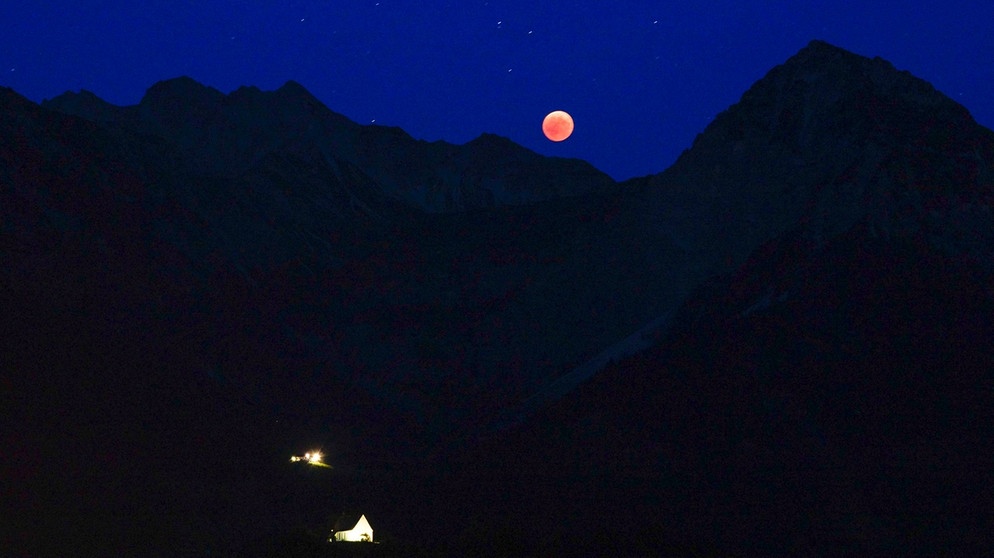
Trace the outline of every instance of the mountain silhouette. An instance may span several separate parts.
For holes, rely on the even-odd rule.
[[[889,65],[816,40],[762,78],[705,129],[674,165],[659,174],[618,184],[583,161],[543,157],[490,133],[462,145],[416,140],[398,128],[359,125],[331,111],[294,81],[268,93],[249,86],[225,94],[184,77],[156,83],[136,106],[116,107],[83,90],[37,104],[0,88],[0,228],[4,413],[15,427],[1,435],[15,457],[1,466],[12,490],[5,546],[35,555],[59,555],[68,535],[83,553],[175,554],[267,546],[259,534],[321,529],[341,509],[363,510],[381,532],[463,556],[476,545],[507,554],[689,554],[920,554],[988,547],[991,459],[981,450],[990,437],[994,251],[994,134],[929,84]],[[321,445],[333,471],[288,467],[288,457]],[[613,537],[605,518],[630,528],[626,541]]]
[[[295,156],[302,158],[293,162],[304,170],[322,166],[351,181],[368,181],[382,194],[430,212],[462,211],[508,204],[522,204],[605,189],[614,182],[584,161],[543,157],[505,139],[486,134],[463,146],[416,140],[398,128],[359,125],[331,111],[293,80],[271,93],[244,86],[228,95],[184,77],[155,83],[137,106],[116,108],[93,100],[91,93],[67,93],[42,104],[46,107],[104,124],[157,135],[180,147],[193,171],[211,176],[235,178],[265,174],[268,159]],[[303,178],[283,175],[282,180]]]
[[[482,445],[452,469],[450,482],[478,499],[460,502],[462,513],[486,504],[496,517],[510,517],[516,508],[564,522],[566,533],[597,533],[605,516],[637,533],[637,540],[622,546],[638,554],[654,543],[679,555],[921,555],[982,553],[991,543],[990,451],[992,393],[986,389],[994,369],[994,310],[991,196],[994,137],[956,103],[882,60],[864,58],[815,41],[755,85],[703,133],[672,168],[646,181],[647,214],[686,219],[673,225],[684,245],[744,262],[701,283],[681,305],[652,348],[612,364],[515,431]],[[531,532],[518,535],[524,541],[560,541],[554,533]],[[561,532],[578,554],[585,547]]]

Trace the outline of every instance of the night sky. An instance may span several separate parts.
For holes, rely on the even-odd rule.
[[[882,57],[924,79],[968,108],[982,125],[994,127],[994,4],[989,0],[889,3],[870,0],[657,2],[370,0],[236,0],[91,0],[84,2],[42,0],[0,4],[0,83],[36,101],[84,88],[117,105],[136,104],[149,85],[184,74],[227,93],[244,84],[273,90],[288,80],[298,81],[333,110],[359,122],[398,126],[417,138],[463,143],[485,132],[499,134],[543,154],[583,158],[619,180],[665,170],[719,112],[735,102],[750,85],[813,39],[821,39],[863,55]],[[541,118],[554,108],[569,111],[577,124],[573,137],[562,143],[549,142],[541,134]]]

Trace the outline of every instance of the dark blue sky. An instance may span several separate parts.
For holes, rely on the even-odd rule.
[[[417,138],[463,143],[485,132],[497,133],[544,154],[583,158],[618,179],[658,172],[669,166],[716,114],[735,102],[750,85],[813,39],[822,39],[860,54],[882,57],[924,79],[967,107],[981,124],[994,127],[994,3],[989,0],[897,3],[868,0],[783,1],[631,2],[444,0],[96,0],[78,1],[38,0],[0,4],[0,82],[37,102],[69,90],[87,89],[115,104],[136,104],[150,84],[184,74],[227,93],[243,84],[273,90],[292,78],[302,84],[332,109],[358,122],[400,126]],[[577,125],[572,138],[557,145],[541,135],[541,118],[554,108],[570,111]]]

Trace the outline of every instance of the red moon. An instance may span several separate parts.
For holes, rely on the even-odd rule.
[[[572,118],[566,111],[556,110],[545,116],[542,125],[542,129],[545,136],[551,141],[558,142],[565,140],[572,134],[574,127],[574,123]]]

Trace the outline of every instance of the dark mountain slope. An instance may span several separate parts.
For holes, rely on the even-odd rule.
[[[383,532],[414,540],[456,536],[469,545],[506,538],[508,552],[590,550],[590,538],[616,556],[604,519],[631,527],[643,549],[808,552],[838,547],[877,555],[907,545],[935,548],[981,542],[983,499],[983,430],[960,429],[972,415],[986,420],[982,368],[988,361],[992,136],[956,104],[888,65],[815,42],[769,74],[708,128],[672,170],[601,192],[585,163],[543,159],[493,135],[459,146],[414,141],[400,130],[357,126],[317,105],[294,83],[268,94],[247,87],[227,96],[184,79],[157,84],[137,107],[110,107],[82,93],[39,107],[4,90],[0,145],[3,356],[17,373],[3,376],[4,410],[21,429],[4,430],[3,442],[20,456],[2,465],[26,508],[9,536],[36,550],[23,534],[71,529],[82,553],[144,553],[182,539],[198,550],[236,545],[247,536],[297,525],[321,530],[326,517],[344,508],[363,508]],[[492,420],[629,334],[671,312],[677,317],[653,351],[612,365],[554,406],[517,431],[493,433]],[[324,444],[336,467],[329,478],[287,468],[287,454]],[[963,367],[961,376],[920,373],[907,382],[899,366]],[[893,470],[915,501],[883,482]],[[482,434],[492,437],[473,450],[460,450]],[[583,195],[558,197],[572,182]],[[944,495],[966,493],[962,509]],[[521,526],[520,515],[549,519]]]
[[[299,169],[327,166],[339,174],[357,173],[355,181],[393,200],[433,212],[458,211],[509,204],[519,204],[602,191],[614,185],[612,180],[583,161],[542,157],[508,140],[485,135],[464,146],[416,140],[400,129],[377,126],[361,126],[328,109],[301,86],[292,81],[271,93],[245,86],[227,95],[184,77],[161,82],[150,88],[140,103],[132,107],[112,107],[95,99],[90,92],[68,93],[43,103],[45,107],[81,116],[117,129],[126,129],[163,138],[181,146],[190,169],[209,177],[265,179],[266,172],[256,166],[271,157],[282,158],[287,151],[303,157],[296,162]]]
[[[510,517],[524,508],[571,533],[595,530],[605,514],[637,531],[652,533],[672,545],[736,555],[803,554],[976,554],[991,545],[992,512],[990,435],[994,407],[992,329],[994,322],[993,276],[910,243],[869,241],[857,229],[813,250],[809,245],[750,260],[750,279],[715,283],[690,299],[674,331],[651,351],[610,366],[567,398],[534,418],[529,427],[486,446],[456,468],[456,486],[476,487],[460,512],[485,507],[496,517]],[[757,277],[779,267],[776,280],[788,280],[791,288],[758,299],[735,296]]]
[[[828,237],[846,230],[864,218],[891,227],[911,226],[901,215],[927,220],[926,199],[990,203],[992,133],[976,124],[967,110],[919,79],[878,58],[868,59],[816,40],[751,87],[736,104],[717,117],[670,169],[646,180],[646,220],[668,232],[670,237],[704,260],[740,264],[756,246],[803,223],[811,235]]]
[[[163,189],[171,184],[149,180],[162,169],[138,167],[117,136],[91,122],[43,109],[4,89],[0,133],[14,141],[0,143],[3,218],[0,236],[4,262],[0,276],[0,340],[4,461],[3,538],[6,551],[31,555],[62,555],[69,539],[75,552],[89,555],[174,553],[183,549],[238,544],[245,533],[276,524],[294,525],[317,510],[337,505],[311,483],[285,476],[283,461],[301,444],[324,444],[328,423],[351,425],[335,431],[339,456],[362,450],[348,461],[378,461],[382,445],[357,444],[354,439],[383,439],[382,427],[395,434],[403,424],[388,408],[372,405],[362,392],[350,393],[332,377],[320,377],[322,407],[278,405],[260,396],[269,392],[306,402],[292,376],[273,376],[273,369],[305,373],[315,362],[291,338],[270,331],[278,313],[216,247],[185,242],[206,225]]]
[[[283,322],[323,360],[334,363],[335,374],[418,411],[443,382],[457,393],[483,399],[468,406],[512,403],[568,367],[627,334],[655,316],[655,304],[647,304],[638,277],[649,277],[676,263],[665,238],[628,236],[630,202],[618,202],[622,194],[586,163],[541,157],[503,138],[486,134],[463,146],[415,141],[401,130],[355,124],[327,110],[293,82],[272,93],[245,87],[226,96],[185,78],[155,84],[137,107],[112,108],[85,94],[66,94],[44,105],[100,121],[135,151],[138,166],[161,166],[164,159],[177,163],[159,183],[204,226],[193,234],[170,232],[198,263],[216,249],[245,280],[263,289]],[[500,210],[423,219],[406,202],[435,211],[488,206]],[[672,285],[659,285],[648,298],[674,300]],[[621,296],[607,296],[586,284],[624,292]],[[146,161],[140,156],[147,143],[157,148]],[[170,160],[159,151],[160,143],[172,148]],[[562,340],[552,345],[542,337],[551,335]],[[553,197],[535,207],[522,204]],[[609,267],[600,264],[605,258],[617,260]]]
[[[135,167],[162,169],[149,183],[166,194],[199,228],[179,230],[167,219],[156,226],[190,261],[202,265],[211,257],[222,257],[232,272],[266,299],[278,331],[303,344],[328,373],[423,416],[441,414],[445,423],[451,420],[434,393],[443,388],[471,409],[512,403],[600,346],[617,340],[653,317],[654,307],[639,299],[638,276],[649,277],[658,266],[641,264],[666,241],[626,240],[623,232],[610,232],[611,241],[602,240],[619,208],[612,182],[584,162],[542,157],[503,138],[486,134],[463,146],[415,141],[400,129],[357,125],[325,108],[293,81],[272,93],[244,87],[227,96],[184,77],[156,84],[136,107],[111,107],[85,93],[64,95],[43,105],[93,119],[126,146]],[[598,281],[609,289],[624,288],[627,294],[618,301],[589,289],[582,293],[559,287],[570,283],[584,289],[585,278],[601,273],[597,255],[628,254]],[[428,218],[417,209],[456,212],[452,217]],[[608,312],[610,319],[588,324],[587,316]],[[458,411],[476,427],[486,418]],[[555,345],[542,340],[546,333],[563,339]],[[498,211],[462,213],[473,207]],[[523,204],[551,198],[535,208]],[[669,286],[656,289],[668,297]]]
[[[303,524],[320,529],[326,513],[351,505],[390,511],[399,498],[386,481],[416,462],[481,430],[494,411],[600,344],[635,328],[653,308],[634,303],[644,256],[656,248],[639,239],[597,284],[583,281],[602,262],[604,231],[617,224],[620,198],[612,192],[487,211],[429,217],[396,201],[355,164],[324,156],[321,145],[298,141],[267,152],[238,177],[211,174],[183,141],[129,124],[129,108],[101,123],[49,110],[4,90],[0,151],[3,341],[4,416],[19,427],[4,432],[4,443],[18,456],[3,465],[15,497],[4,500],[18,520],[4,527],[5,546],[31,554],[60,555],[61,545],[45,533],[64,532],[81,554],[154,553],[182,540],[192,548],[236,546],[249,534]],[[489,149],[522,159],[525,167],[539,169],[543,161],[495,136],[473,141],[464,164],[490,174]],[[334,476],[316,480],[286,468],[286,455],[323,444],[335,464]],[[615,285],[633,287],[620,304],[607,295]],[[209,105],[215,94],[194,91],[191,106]]]
[[[597,532],[606,516],[664,547],[726,555],[978,555],[991,546],[994,511],[989,444],[994,405],[994,247],[992,203],[994,135],[974,123],[965,110],[910,76],[822,43],[814,43],[759,82],[705,132],[675,166],[653,180],[657,209],[677,213],[668,203],[698,208],[698,230],[686,224],[685,242],[738,257],[752,239],[767,238],[734,269],[702,284],[681,306],[668,333],[649,351],[613,364],[519,430],[489,441],[452,468],[450,482],[476,494],[452,516],[487,507],[496,526],[522,508],[569,534]],[[518,542],[556,539],[541,529],[519,537]]]

